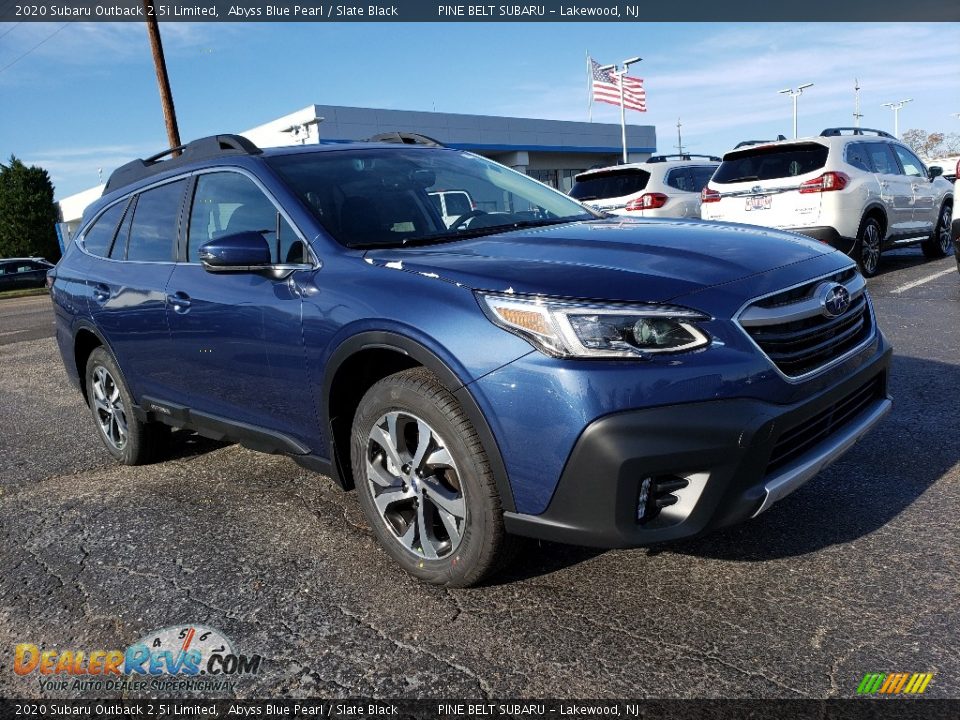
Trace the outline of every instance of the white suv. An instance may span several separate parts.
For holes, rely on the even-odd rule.
[[[720,157],[684,154],[653,156],[643,163],[634,163],[589,170],[577,175],[570,196],[599,210],[619,215],[647,217],[700,217],[700,193],[720,163]]]
[[[753,145],[727,153],[702,195],[701,215],[704,219],[736,222],[792,230],[825,242],[853,256],[865,277],[877,273],[881,252],[892,247],[920,243],[927,258],[944,257],[953,250],[950,234],[954,189],[942,177],[933,177],[913,152],[886,132],[861,128],[827,128],[817,137]]]

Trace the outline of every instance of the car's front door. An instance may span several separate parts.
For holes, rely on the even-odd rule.
[[[906,148],[900,145],[892,145],[905,175],[909,179],[913,194],[913,210],[912,227],[918,235],[932,233],[938,216],[936,212],[940,209],[934,207],[937,194],[926,168],[916,155]]]
[[[167,317],[170,328],[173,358],[179,375],[166,400],[232,423],[240,423],[293,438],[308,448],[316,434],[317,418],[307,387],[307,373],[301,326],[301,300],[297,278],[310,270],[300,270],[283,279],[256,272],[210,273],[199,262],[198,249],[208,241],[240,231],[261,232],[272,248],[273,262],[302,264],[311,257],[303,241],[252,177],[232,170],[198,174],[188,217],[186,239],[167,288]]]
[[[889,142],[869,142],[864,145],[880,188],[880,197],[886,209],[888,220],[888,235],[895,240],[909,235],[913,229],[913,188],[909,178],[902,173]]]

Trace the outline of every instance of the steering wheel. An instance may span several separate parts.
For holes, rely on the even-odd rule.
[[[450,230],[460,230],[462,225],[465,229],[465,224],[467,221],[479,216],[487,214],[486,210],[479,209],[475,209],[458,217],[449,227]]]

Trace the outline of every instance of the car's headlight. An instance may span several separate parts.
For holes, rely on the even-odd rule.
[[[495,324],[527,340],[546,354],[556,357],[587,357],[620,358],[642,357],[650,354],[686,351],[706,346],[710,341],[706,334],[694,324],[710,318],[698,312],[678,307],[653,305],[647,306],[601,305],[591,303],[493,294],[476,292],[482,309]]]

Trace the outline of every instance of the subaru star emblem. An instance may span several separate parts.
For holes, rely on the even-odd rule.
[[[752,187],[751,190],[752,193],[758,193],[762,190],[762,186],[757,185]]]
[[[844,285],[836,284],[825,284],[820,291],[820,300],[824,315],[828,317],[837,317],[841,315],[849,308],[851,301],[849,292]]]

